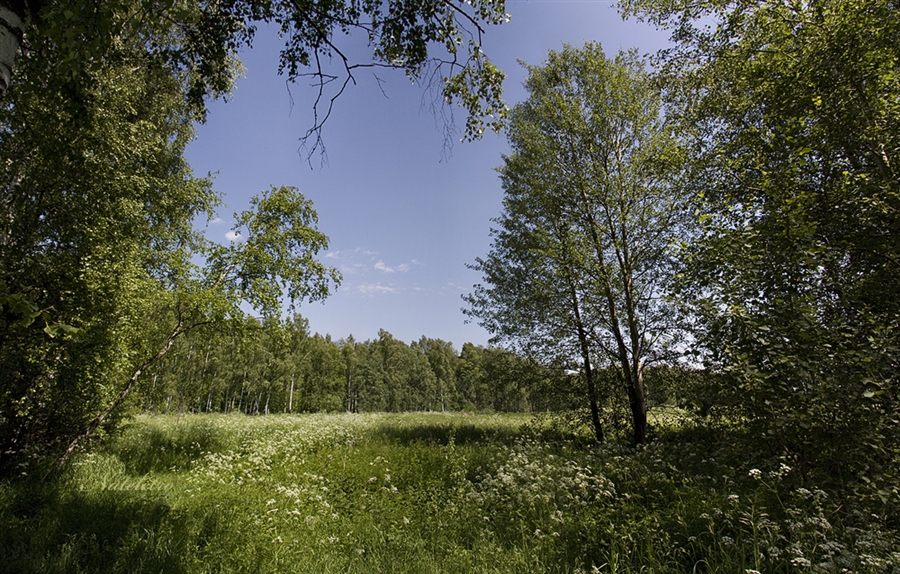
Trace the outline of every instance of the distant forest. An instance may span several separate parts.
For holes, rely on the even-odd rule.
[[[248,317],[242,328],[225,330],[198,330],[187,333],[153,369],[138,401],[142,410],[157,412],[240,412],[255,414],[312,412],[491,411],[514,412],[544,410],[561,406],[562,397],[579,401],[579,378],[562,367],[546,366],[505,349],[464,343],[460,351],[449,342],[424,336],[408,344],[381,330],[376,340],[356,341],[352,336],[334,341],[330,335],[310,334],[307,321],[297,316],[291,321],[278,324]]]
[[[330,335],[310,334],[307,320],[295,315],[292,321],[277,323],[248,317],[241,328],[226,330],[198,330],[187,333],[151,371],[134,404],[147,413],[215,412],[260,415],[280,413],[335,412],[477,411],[518,412],[578,411],[584,404],[585,374],[562,365],[548,365],[504,348],[464,343],[459,350],[450,342],[424,336],[408,344],[381,329],[376,340],[357,341],[351,336],[334,341]],[[690,370],[659,366],[647,372],[654,385],[649,404],[694,404]],[[625,429],[627,414],[613,399],[605,404],[606,421],[614,428]],[[613,388],[618,382],[614,370],[605,370],[598,379]]]

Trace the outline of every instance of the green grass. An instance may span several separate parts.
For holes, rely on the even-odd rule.
[[[761,468],[750,468],[746,457],[698,432],[677,431],[674,419],[657,442],[637,450],[615,445],[592,447],[579,438],[544,432],[525,415],[370,414],[245,417],[214,415],[136,417],[116,438],[93,453],[80,456],[65,475],[49,483],[1,482],[0,490],[0,572],[152,572],[156,573],[269,572],[525,573],[542,572],[891,572],[900,565],[900,540],[887,517],[862,516],[855,523],[825,491],[794,483],[791,469],[774,459]]]

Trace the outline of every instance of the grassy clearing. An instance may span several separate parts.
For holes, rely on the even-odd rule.
[[[898,567],[900,541],[889,517],[837,513],[842,504],[821,489],[797,483],[790,468],[774,459],[764,468],[750,468],[741,454],[716,446],[698,431],[672,432],[640,451],[618,446],[590,447],[576,437],[550,439],[523,415],[370,414],[247,417],[215,415],[137,417],[111,444],[78,460],[66,476],[50,484],[0,483],[0,570],[8,572],[396,572],[401,573],[484,572],[888,572]]]

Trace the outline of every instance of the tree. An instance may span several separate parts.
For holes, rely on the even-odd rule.
[[[689,251],[684,298],[702,319],[700,334],[708,366],[724,376],[718,398],[733,419],[742,420],[806,470],[819,465],[835,477],[849,471],[847,455],[852,453],[860,472],[873,473],[892,464],[891,445],[898,439],[898,373],[900,369],[900,303],[895,295],[900,289],[900,86],[896,75],[900,58],[900,15],[895,2],[832,0],[809,2],[662,2],[635,0],[624,3],[627,11],[671,28],[678,44],[662,61],[664,73],[680,79],[671,93],[672,109],[679,110],[684,132],[694,134],[695,154],[683,186],[694,196],[702,235]]]
[[[266,321],[280,321],[283,300],[287,298],[290,310],[305,300],[314,301],[327,297],[332,286],[340,282],[340,273],[335,269],[326,267],[315,259],[317,253],[328,246],[327,237],[316,229],[317,217],[311,203],[292,187],[273,188],[250,200],[253,209],[237,215],[234,231],[246,239],[226,247],[208,242],[199,244],[195,251],[183,249],[178,252],[177,267],[171,266],[165,269],[166,277],[158,281],[163,297],[157,301],[170,315],[159,319],[158,340],[149,339],[149,345],[159,345],[138,364],[109,405],[93,418],[81,433],[72,439],[61,458],[62,463],[123,403],[144,371],[167,353],[178,337],[196,328],[243,318],[242,303],[261,311]],[[196,268],[187,262],[196,255],[206,255],[206,268]],[[263,374],[262,381],[270,393],[271,381]],[[253,407],[259,413],[261,392]],[[266,359],[265,370],[271,368],[271,361]],[[268,412],[268,395],[264,410]]]
[[[540,349],[552,359],[558,353],[579,356],[587,384],[594,428],[599,441],[603,439],[594,373],[598,365],[612,364],[629,399],[635,443],[645,442],[647,434],[644,365],[660,358],[677,333],[672,310],[664,298],[672,272],[670,244],[679,230],[680,204],[669,182],[670,173],[680,161],[680,152],[671,130],[662,118],[659,96],[634,53],[620,53],[613,61],[606,58],[598,44],[588,44],[580,51],[567,46],[562,52],[551,52],[544,66],[528,66],[528,99],[512,111],[508,137],[513,151],[500,170],[505,199],[491,253],[473,267],[483,272],[487,286],[479,285],[469,299],[469,314],[479,320],[498,340]]]
[[[431,403],[439,406],[441,413],[449,409],[456,392],[456,368],[458,357],[451,343],[438,339],[432,339],[422,336],[418,343],[413,344],[426,355],[437,384],[436,393],[437,395]]]
[[[345,410],[348,412],[359,413],[359,408],[360,391],[363,381],[361,373],[363,363],[365,359],[365,345],[357,343],[351,334],[345,339],[338,341],[343,361],[344,371],[344,378],[346,383],[345,404]]]
[[[311,77],[319,93],[314,108],[314,122],[305,138],[313,137],[313,152],[321,142],[321,129],[339,95],[355,80],[354,74],[365,68],[395,68],[439,91],[447,102],[457,101],[467,110],[466,137],[477,138],[487,126],[497,129],[505,108],[500,96],[503,73],[487,60],[481,49],[485,27],[505,21],[504,3],[491,0],[468,2],[452,0],[423,3],[394,0],[383,2],[352,0],[324,3],[311,0],[242,0],[222,2],[204,0],[147,2],[137,0],[46,2],[42,0],[3,0],[0,4],[0,102],[10,84],[17,54],[26,48],[20,58],[43,57],[36,44],[49,44],[67,56],[61,60],[45,60],[45,72],[71,78],[84,77],[122,41],[142,41],[147,58],[163,60],[173,75],[185,81],[186,95],[199,111],[206,95],[223,93],[230,87],[234,70],[233,59],[239,48],[251,44],[258,23],[275,23],[285,41],[279,68],[291,81]],[[364,35],[372,49],[372,62],[353,62],[340,46],[340,36]]]
[[[4,216],[0,224],[0,301],[4,302],[0,335],[0,371],[3,381],[0,429],[3,465],[43,444],[53,445],[85,425],[87,413],[97,412],[109,394],[104,390],[111,380],[122,380],[137,357],[146,353],[145,341],[156,336],[154,323],[142,324],[163,309],[160,279],[183,263],[178,256],[198,240],[191,221],[211,211],[217,200],[207,181],[194,178],[182,156],[197,115],[184,103],[180,85],[160,63],[141,59],[130,45],[122,45],[110,59],[91,73],[91,82],[76,82],[46,74],[41,61],[33,57],[20,60],[20,80],[10,92],[12,105],[0,108],[0,181]],[[7,302],[17,298],[39,313],[28,315]],[[49,59],[63,58],[51,46],[35,45]]]
[[[467,342],[463,344],[456,370],[456,375],[458,395],[457,403],[460,410],[478,410],[488,408],[488,399],[490,391],[486,377],[483,362],[483,348]]]
[[[317,333],[306,341],[304,352],[306,363],[301,375],[295,399],[298,410],[305,412],[331,412],[343,410],[345,403],[345,387],[343,359],[340,348],[331,340],[330,336],[323,337]]]

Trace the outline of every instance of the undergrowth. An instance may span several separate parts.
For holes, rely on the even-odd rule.
[[[170,573],[257,572],[524,572],[740,572],[893,572],[900,566],[900,537],[893,517],[870,505],[853,506],[845,493],[804,481],[786,461],[745,453],[720,432],[658,420],[662,432],[649,446],[591,445],[580,436],[552,431],[522,415],[371,414],[245,417],[216,415],[138,417],[104,447],[79,457],[61,477],[45,482],[0,482],[0,572],[163,572]]]

